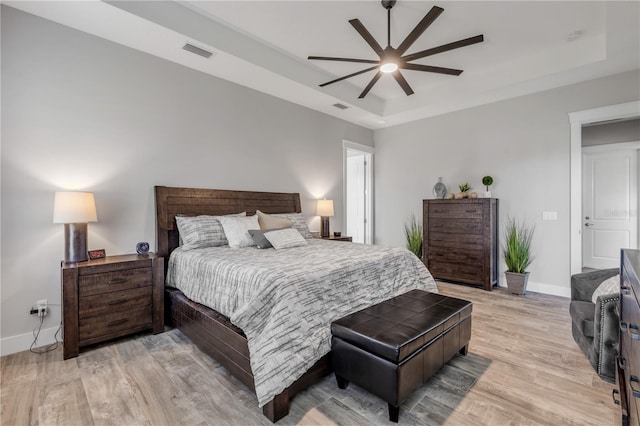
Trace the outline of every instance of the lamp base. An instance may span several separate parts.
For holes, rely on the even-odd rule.
[[[324,238],[328,238],[330,235],[330,217],[328,216],[321,216],[321,237]]]
[[[79,262],[88,260],[87,243],[87,233],[88,223],[69,223],[64,224],[65,244],[65,254],[64,261],[67,263]]]

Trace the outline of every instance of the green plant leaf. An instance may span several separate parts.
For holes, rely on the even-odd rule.
[[[404,226],[407,248],[419,258],[422,258],[422,245],[423,229],[421,223],[420,225],[413,214],[411,218]]]
[[[534,225],[530,227],[523,223],[519,223],[515,218],[508,218],[505,225],[505,242],[503,248],[503,253],[508,272],[525,273],[527,268],[533,260],[531,245],[535,229]]]

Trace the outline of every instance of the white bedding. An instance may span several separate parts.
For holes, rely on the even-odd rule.
[[[247,337],[258,402],[261,407],[290,385],[330,350],[330,323],[348,314],[413,289],[420,289],[437,292],[435,282],[421,261],[406,249],[312,239],[307,246],[279,250],[271,249],[216,247],[185,251],[178,248],[171,254],[167,277],[167,285],[178,288],[191,300],[210,307],[230,318],[231,322],[242,329]]]

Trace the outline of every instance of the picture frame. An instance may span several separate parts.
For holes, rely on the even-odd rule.
[[[101,259],[106,257],[106,253],[105,249],[99,249],[95,250],[92,250],[88,251],[88,255],[90,260],[92,260]]]

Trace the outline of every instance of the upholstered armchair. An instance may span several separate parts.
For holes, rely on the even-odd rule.
[[[620,273],[618,269],[607,269],[573,275],[571,279],[571,291],[570,314],[572,322],[572,334],[574,339],[600,377],[609,382],[615,382],[615,360],[618,353],[619,343],[619,293],[599,296],[596,303],[592,303],[592,296],[597,287],[605,280]]]

